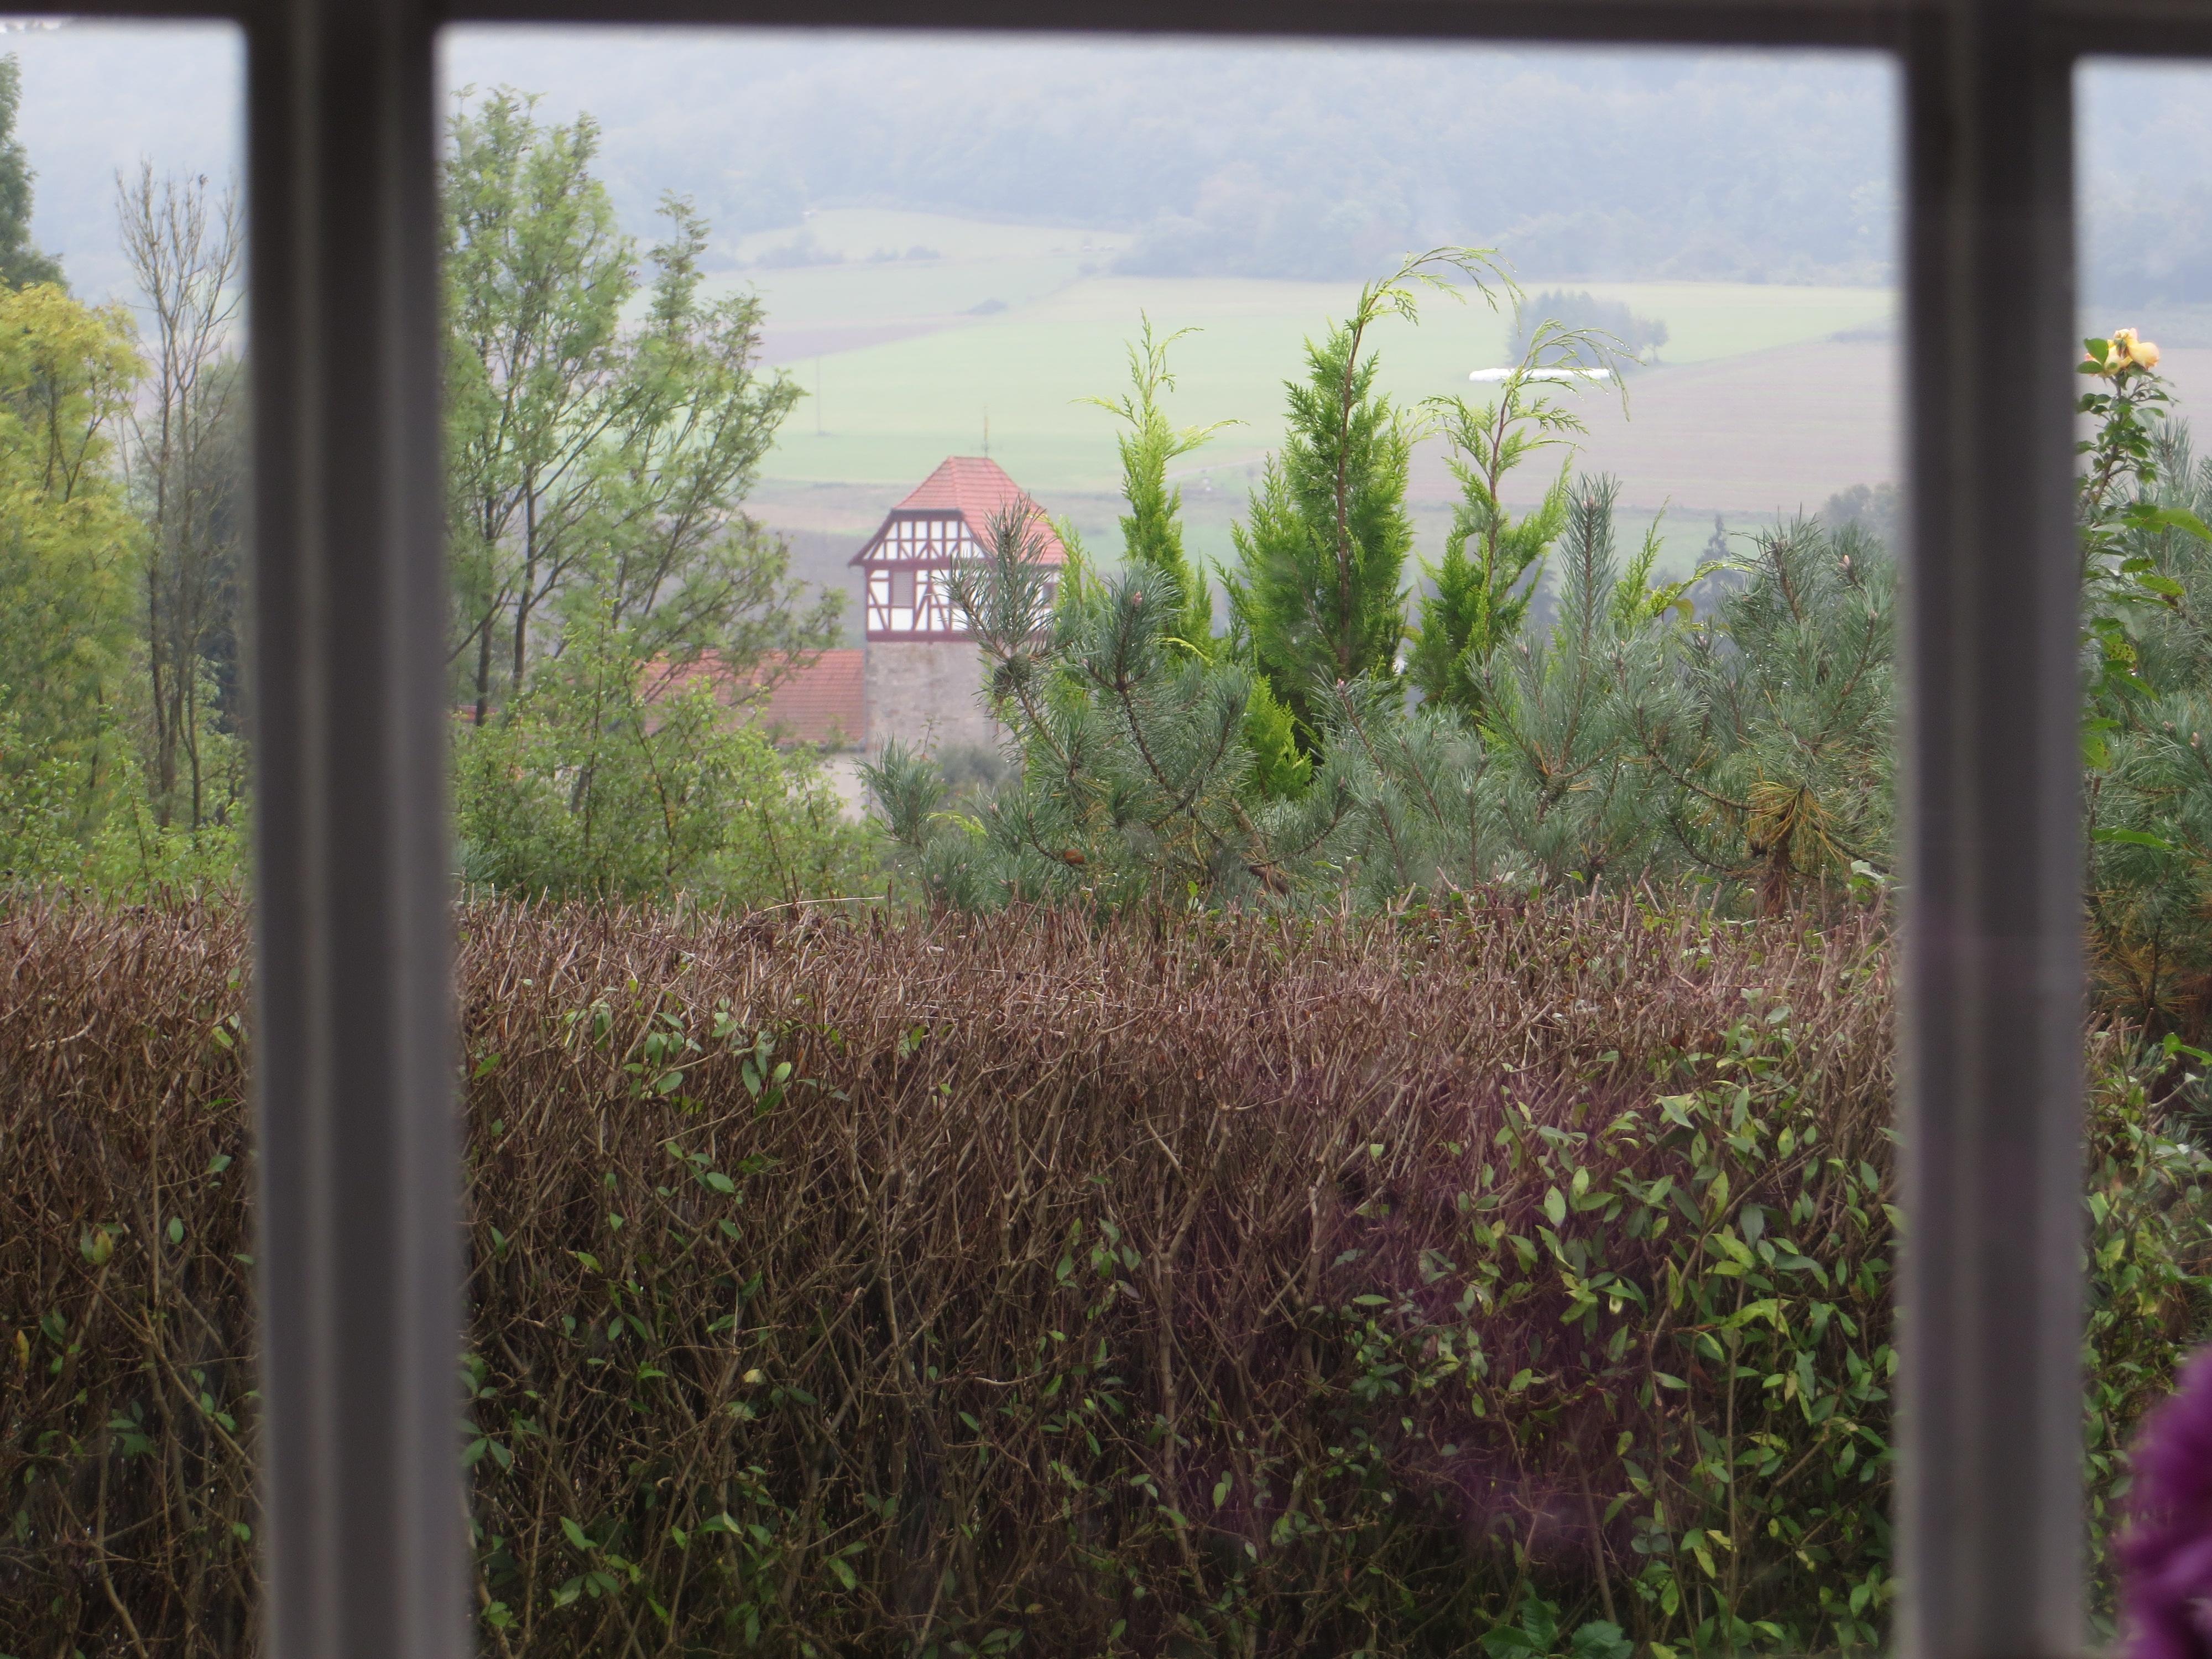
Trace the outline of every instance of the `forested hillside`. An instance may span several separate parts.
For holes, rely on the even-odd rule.
[[[799,223],[805,210],[861,202],[1139,232],[1127,265],[1143,273],[1357,278],[1412,246],[1454,241],[1502,247],[1527,278],[1886,282],[1894,262],[1894,94],[1889,73],[1874,57],[1226,46],[1000,42],[781,33],[477,30],[448,38],[451,85],[510,83],[543,92],[549,118],[589,109],[604,126],[608,178],[627,228],[645,232],[663,189],[689,193],[724,236]],[[25,134],[40,161],[40,237],[96,295],[119,283],[108,198],[112,172],[152,155],[162,167],[223,172],[236,137],[240,54],[221,29],[75,25],[15,37],[26,69]],[[2104,303],[2212,301],[2212,190],[2200,178],[2207,118],[2185,76],[2172,70],[2100,67],[2084,79],[2091,298]]]

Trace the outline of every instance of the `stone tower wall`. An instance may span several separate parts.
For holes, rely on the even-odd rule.
[[[868,749],[872,753],[892,739],[939,751],[965,746],[995,747],[1007,734],[978,707],[985,660],[973,641],[892,641],[872,640],[866,643],[865,669]]]

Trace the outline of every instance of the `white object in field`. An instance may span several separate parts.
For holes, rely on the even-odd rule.
[[[1600,380],[1611,378],[1612,370],[1602,368],[1542,368],[1528,370],[1523,376],[1525,380],[1537,381],[1569,381],[1579,380]],[[1506,380],[1515,372],[1510,368],[1477,369],[1470,373],[1468,380],[1479,383],[1498,383]]]

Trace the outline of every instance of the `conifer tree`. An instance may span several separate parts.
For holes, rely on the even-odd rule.
[[[1170,423],[1161,404],[1161,393],[1175,389],[1175,379],[1168,365],[1168,349],[1194,330],[1186,329],[1157,338],[1148,316],[1140,314],[1141,335],[1127,347],[1132,388],[1118,399],[1096,398],[1085,400],[1120,416],[1129,428],[1116,441],[1122,465],[1124,497],[1129,510],[1120,520],[1127,564],[1158,571],[1172,578],[1181,599],[1171,634],[1198,654],[1212,655],[1213,629],[1211,597],[1202,574],[1187,556],[1182,538],[1182,489],[1168,482],[1170,464],[1201,447],[1213,434],[1235,422],[1224,421],[1200,427],[1176,428]]]
[[[1394,678],[1405,629],[1405,564],[1413,540],[1405,489],[1415,431],[1411,416],[1376,389],[1377,360],[1369,332],[1388,315],[1414,320],[1422,286],[1458,292],[1447,276],[1455,272],[1495,304],[1488,280],[1497,274],[1486,252],[1448,247],[1407,258],[1388,279],[1364,286],[1352,314],[1319,343],[1308,342],[1306,378],[1287,383],[1290,433],[1281,451],[1271,459],[1246,524],[1233,528],[1238,568],[1226,585],[1253,662],[1296,718],[1304,745],[1319,744],[1319,694],[1369,676]]]
[[[1423,565],[1437,591],[1421,600],[1419,629],[1407,659],[1407,674],[1427,700],[1480,719],[1483,668],[1493,653],[1520,634],[1547,555],[1567,525],[1570,457],[1535,511],[1516,518],[1504,506],[1501,492],[1506,477],[1539,449],[1568,446],[1587,428],[1550,389],[1556,385],[1585,386],[1588,380],[1552,379],[1562,370],[1612,369],[1612,354],[1605,337],[1547,321],[1539,324],[1520,360],[1507,374],[1496,401],[1477,409],[1461,398],[1431,400],[1451,451],[1449,463],[1462,490],[1441,565]]]
[[[1146,316],[1139,339],[1128,347],[1132,390],[1118,400],[1088,400],[1121,416],[1130,428],[1117,442],[1122,464],[1124,496],[1130,510],[1121,520],[1127,568],[1152,570],[1171,584],[1178,599],[1170,617],[1168,637],[1196,657],[1215,661],[1238,644],[1237,635],[1216,640],[1211,593],[1204,572],[1186,554],[1182,540],[1181,490],[1167,481],[1170,462],[1195,450],[1230,422],[1177,428],[1167,420],[1159,396],[1176,384],[1167,364],[1168,348],[1192,330],[1182,330],[1158,339]],[[1295,741],[1289,712],[1273,695],[1265,680],[1255,678],[1249,688],[1245,738],[1254,755],[1251,788],[1262,798],[1290,797],[1301,793],[1310,777],[1310,764]],[[1078,589],[1066,589],[1073,601]]]
[[[1624,693],[1650,678],[1658,623],[1679,597],[1679,587],[1652,592],[1646,584],[1658,549],[1651,536],[1624,571],[1616,546],[1614,480],[1582,480],[1572,491],[1560,552],[1559,612],[1548,635],[1494,654],[1482,688],[1496,759],[1492,768],[1504,833],[1525,872],[1544,883],[1591,886],[1617,875],[1641,875],[1647,870],[1655,829],[1649,814],[1649,771],[1636,750],[1632,701]]]
[[[1012,900],[1056,898],[1109,908],[1137,902],[1171,905],[1289,889],[1249,802],[1251,754],[1243,740],[1252,679],[1241,666],[1189,650],[1175,634],[1187,611],[1173,576],[1139,560],[1114,574],[1091,573],[1052,604],[1036,519],[1016,509],[988,525],[985,556],[954,579],[953,601],[967,616],[988,669],[985,696],[1023,757],[1020,782],[998,791],[974,817],[955,819],[938,809],[945,795],[923,757],[890,749],[866,775],[908,866],[933,902],[988,909]]]
[[[1651,759],[1658,801],[1679,866],[1747,893],[1770,914],[1823,890],[1838,896],[1852,886],[1855,867],[1880,872],[1888,867],[1892,818],[1894,617],[1893,562],[1878,541],[1855,524],[1833,532],[1819,520],[1802,518],[1757,536],[1753,556],[1731,568],[1748,579],[1739,590],[1724,593],[1712,618],[1669,634],[1667,668],[1632,691],[1638,744]]]

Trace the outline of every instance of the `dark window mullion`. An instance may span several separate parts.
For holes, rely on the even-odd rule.
[[[395,0],[304,0],[271,9],[248,29],[249,130],[256,437],[257,958],[254,1064],[261,1205],[261,1333],[267,1647],[282,1659],[455,1659],[470,1650],[463,1598],[467,1558],[458,1437],[460,1299],[434,227],[434,31],[425,12]]]
[[[2081,1029],[2078,562],[2071,508],[2074,332],[2070,67],[2065,54],[2039,43],[2016,0],[1964,0],[1919,33],[1907,58],[1909,404],[1913,505],[1906,563],[1902,837],[1907,905],[1900,1057],[1905,1239],[1901,1283],[1899,1649],[1915,1659],[2075,1653],[2083,1641],[2081,1381]]]

